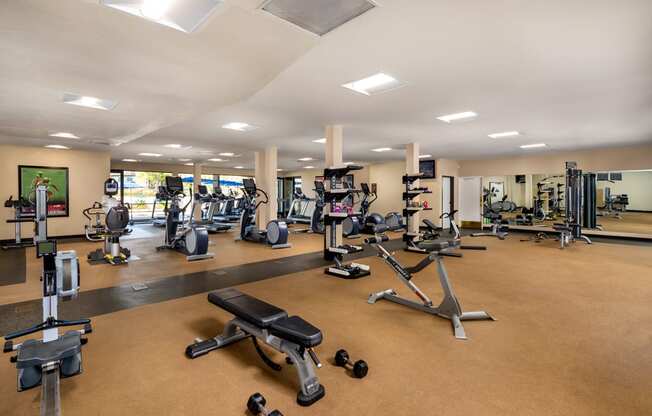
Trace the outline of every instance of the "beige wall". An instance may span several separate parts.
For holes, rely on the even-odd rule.
[[[69,217],[48,218],[48,232],[50,236],[79,235],[83,233],[86,220],[82,214],[82,210],[92,205],[93,201],[101,201],[104,181],[108,178],[110,170],[110,156],[108,152],[94,152],[71,150],[57,150],[38,147],[29,147],[5,145],[0,145],[0,174],[3,179],[0,183],[0,198],[7,199],[11,194],[16,198],[18,194],[18,165],[69,167]],[[13,209],[4,208],[0,209],[0,239],[14,239],[14,224],[7,224],[6,219],[13,218]],[[31,237],[33,233],[33,226],[29,223],[24,223],[22,227],[23,231],[22,235],[26,238]]]
[[[598,149],[586,151],[544,153],[536,155],[531,155],[508,158],[485,160],[466,160],[460,161],[460,176],[493,176],[527,174],[551,174],[564,172],[564,162],[569,161],[577,161],[580,169],[587,171],[598,171],[639,170],[652,168],[652,145],[642,146]]]
[[[369,174],[368,179],[368,183],[377,183],[378,198],[371,207],[370,211],[381,214],[383,216],[390,212],[397,212],[401,213],[404,206],[402,199],[402,195],[403,189],[402,178],[406,173],[406,164],[404,160],[399,162],[391,162],[379,164],[373,164],[368,167]]]

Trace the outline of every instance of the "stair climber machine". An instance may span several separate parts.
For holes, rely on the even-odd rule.
[[[173,249],[181,252],[186,255],[187,261],[193,261],[213,258],[214,254],[207,252],[209,243],[208,231],[205,227],[195,225],[190,222],[187,224],[183,221],[181,216],[191,202],[182,208],[180,206],[181,199],[185,196],[183,192],[183,183],[181,177],[171,176],[165,177],[166,185],[163,190],[170,203],[166,213],[166,222],[164,238],[164,245],[157,247],[157,251],[168,249]]]
[[[95,202],[92,207],[83,210],[83,215],[88,219],[89,223],[85,227],[85,233],[87,240],[96,242],[103,241],[104,246],[88,254],[87,258],[89,262],[94,263],[105,262],[114,265],[127,264],[131,254],[130,250],[121,246],[120,241],[120,237],[131,232],[127,229],[130,219],[128,206],[122,203],[114,197],[119,191],[119,186],[117,180],[110,178],[104,182],[104,196],[102,202]],[[102,217],[105,219],[102,223]]]
[[[377,213],[369,213],[370,206],[377,200],[376,189],[376,184],[372,184],[373,191],[367,183],[361,183],[360,185],[363,196],[360,202],[360,211],[359,215],[352,215],[345,219],[342,225],[343,235],[348,238],[356,238],[360,236],[360,234],[373,234],[373,230],[375,226],[385,223],[383,216]]]
[[[43,282],[43,296],[42,300],[43,322],[32,327],[5,335],[4,352],[17,354],[10,358],[11,362],[16,364],[17,372],[17,388],[19,392],[41,385],[40,415],[61,415],[60,393],[59,389],[60,379],[74,376],[82,373],[81,356],[82,346],[87,343],[87,339],[81,336],[92,332],[90,319],[66,320],[58,319],[58,300],[65,301],[76,298],[79,290],[79,262],[75,251],[57,251],[56,240],[47,240],[47,186],[39,185],[36,191],[36,212],[37,234],[35,239],[37,257],[43,259],[43,269],[41,278]],[[14,339],[42,331],[42,339],[30,339],[14,344]],[[60,336],[57,328],[82,325],[83,329],[71,330]]]
[[[205,227],[209,233],[214,233],[230,231],[232,229],[231,225],[220,223],[214,220],[219,208],[219,201],[217,197],[208,192],[208,188],[204,185],[199,185],[198,190],[194,195],[194,199],[190,219],[190,223],[199,226]],[[199,206],[199,212],[201,212],[201,218],[195,220],[194,216],[197,206]],[[203,209],[204,205],[208,206],[206,210]]]
[[[343,264],[343,256],[362,252],[364,247],[353,245],[343,244],[343,235],[342,231],[343,223],[350,215],[342,203],[350,195],[357,191],[345,187],[343,179],[350,171],[361,170],[362,166],[349,165],[341,168],[328,168],[324,170],[324,180],[325,184],[324,199],[325,204],[324,221],[325,228],[324,241],[324,259],[328,261],[335,261],[335,265],[325,269],[325,273],[336,277],[347,279],[357,279],[370,274],[370,269],[367,265],[355,263]]]
[[[257,188],[254,179],[245,178],[243,181],[244,188],[243,188],[245,204],[241,216],[240,236],[237,240],[247,241],[270,244],[273,249],[289,248],[293,246],[288,241],[289,230],[285,221],[273,220],[268,223],[266,230],[259,230],[254,222],[256,211],[260,205],[269,203],[269,196],[264,190]]]
[[[314,190],[315,194],[315,208],[313,212],[310,225],[310,229],[312,233],[321,234],[325,234],[324,217],[324,208],[325,204],[324,199],[325,187],[323,181],[314,181],[315,186]]]

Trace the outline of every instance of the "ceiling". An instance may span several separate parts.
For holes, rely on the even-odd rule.
[[[323,137],[324,124],[345,125],[345,160],[360,162],[401,159],[405,143],[421,142],[422,152],[449,159],[471,159],[645,143],[652,142],[652,4],[649,0],[624,0],[615,8],[612,0],[466,0],[382,0],[374,9],[320,38],[258,10],[259,0],[228,1],[198,32],[187,34],[100,6],[94,1],[62,0],[56,2],[9,0],[0,16],[2,63],[0,71],[0,141],[34,144],[72,142],[47,138],[48,131],[71,131],[85,139],[72,144],[77,147],[103,148],[88,142],[124,143],[109,148],[116,159],[131,158],[153,161],[187,158],[202,162],[220,152],[234,152],[241,156],[213,165],[253,167],[253,150],[272,145],[279,146],[279,167],[292,170],[307,165],[296,160],[306,156],[323,160],[324,146],[311,141]],[[402,88],[369,97],[355,93],[339,85],[383,71],[408,84]],[[110,113],[60,104],[62,92],[77,92],[119,101],[118,107]],[[468,122],[448,124],[435,120],[438,115],[474,110],[480,117]],[[230,121],[244,121],[260,127],[252,132],[229,131],[220,127]],[[515,130],[524,133],[518,138],[489,139],[487,134]],[[523,150],[518,145],[546,142],[547,148]],[[193,147],[185,150],[166,149],[162,146],[171,142]],[[369,149],[388,146],[399,150],[374,154]],[[163,153],[157,160],[136,155],[142,152]]]

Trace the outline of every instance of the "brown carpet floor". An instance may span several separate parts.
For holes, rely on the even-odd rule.
[[[84,349],[84,374],[61,382],[64,415],[244,415],[247,396],[259,390],[267,397],[271,408],[278,408],[286,415],[547,415],[652,415],[652,257],[648,247],[601,244],[578,244],[561,252],[554,241],[539,244],[521,243],[514,237],[503,242],[489,238],[471,240],[488,244],[487,252],[465,252],[464,259],[446,258],[446,264],[458,297],[466,310],[487,309],[498,321],[465,322],[469,341],[455,340],[449,322],[384,301],[372,306],[365,303],[369,293],[392,287],[409,296],[387,266],[377,258],[365,259],[372,267],[372,276],[352,282],[325,277],[320,269],[241,286],[241,290],[298,314],[322,329],[325,341],[317,350],[325,364],[318,374],[327,391],[326,398],[306,410],[295,404],[297,381],[291,366],[276,374],[261,363],[250,342],[243,342],[192,361],[183,356],[184,347],[196,337],[213,337],[231,316],[209,304],[204,294],[94,318],[95,331]],[[0,361],[0,415],[35,415],[38,411],[40,390],[15,393],[15,371],[7,359]],[[336,350],[347,347],[353,357],[367,360],[371,369],[367,379],[356,380],[328,362]],[[416,282],[437,300],[441,293],[432,265],[418,275]],[[396,255],[405,263],[417,263],[419,255],[401,252]],[[278,363],[283,357],[269,352]]]

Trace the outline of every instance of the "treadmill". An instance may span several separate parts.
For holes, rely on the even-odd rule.
[[[199,185],[198,190],[194,195],[193,208],[190,219],[191,223],[205,227],[209,233],[215,233],[229,231],[233,228],[231,225],[214,221],[214,215],[215,207],[218,205],[217,200],[214,196],[209,193],[207,187],[204,185]],[[204,204],[208,204],[207,214],[198,219],[194,219],[195,207],[198,205],[203,206]],[[201,208],[200,211],[203,215],[203,211]]]
[[[167,212],[169,201],[170,200],[169,195],[165,186],[158,186],[158,192],[156,193],[154,203],[153,203],[151,220],[153,225],[161,228],[166,226],[166,214],[162,217],[158,217],[155,215],[156,207],[159,202],[164,202],[164,213]]]

